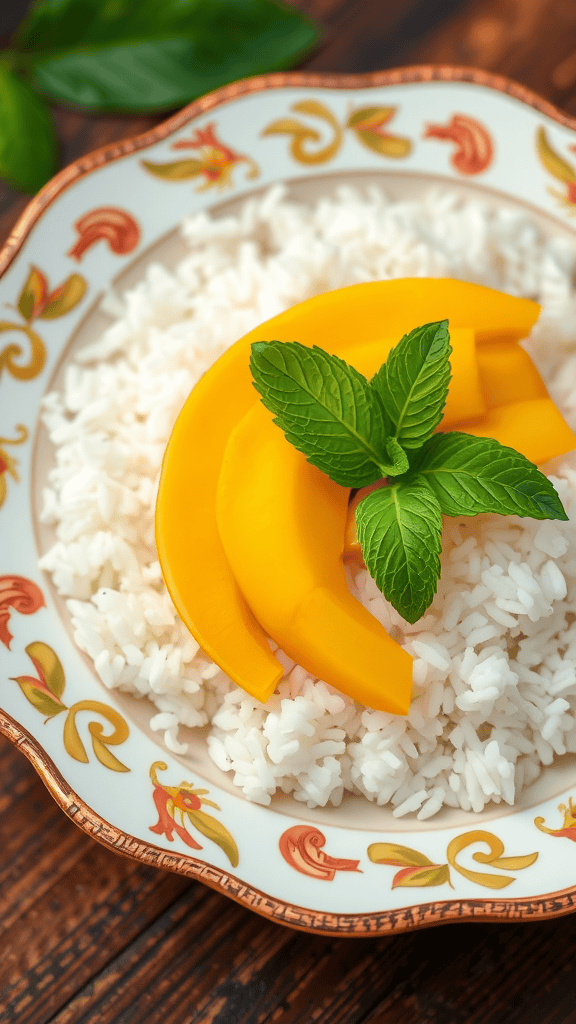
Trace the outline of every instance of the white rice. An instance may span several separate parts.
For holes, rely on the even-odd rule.
[[[367,709],[315,679],[280,653],[287,674],[265,707],[234,685],[200,650],[179,619],[163,584],[154,544],[154,504],[162,455],[176,417],[193,384],[229,344],[264,320],[316,293],[362,281],[412,275],[452,276],[538,299],[544,310],[529,346],[567,420],[576,428],[576,247],[564,238],[547,240],[526,214],[434,192],[417,202],[390,203],[378,189],[359,193],[347,187],[309,207],[286,200],[283,188],[275,187],[261,199],[246,201],[238,216],[217,220],[200,213],[181,227],[190,252],[173,272],[154,264],[140,284],[121,297],[108,296],[103,306],[116,319],[98,343],[83,350],[67,367],[64,389],[45,398],[44,416],[58,460],[44,495],[43,521],[54,526],[57,540],[41,561],[67,602],[78,646],[90,656],[104,685],[151,699],[157,711],[151,722],[171,752],[186,754],[178,727],[209,726],[209,754],[251,801],[267,804],[278,789],[311,806],[337,805],[348,790],[381,804],[392,803],[394,815],[434,816],[444,804],[478,812],[490,801],[510,803],[556,756],[576,749],[576,535],[572,524],[490,516],[445,521],[441,581],[432,607],[414,627],[392,610],[364,570],[349,582],[359,599],[414,656],[414,698],[406,719]],[[562,459],[553,479],[569,514],[576,518],[576,458]]]

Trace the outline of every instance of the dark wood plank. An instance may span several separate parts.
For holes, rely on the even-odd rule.
[[[94,842],[65,817],[26,760],[0,736],[0,768],[2,783],[2,813],[0,819],[0,994],[0,1021],[36,1024],[49,1020],[74,994],[185,892],[192,889],[204,896],[205,888],[188,880],[123,858]]]
[[[400,63],[444,63],[471,66],[499,73],[518,81],[565,109],[576,113],[576,4],[571,0],[468,0],[447,22],[435,27],[420,41],[407,41],[398,55]]]

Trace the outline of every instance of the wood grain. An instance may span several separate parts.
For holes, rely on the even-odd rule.
[[[387,939],[328,939],[295,933],[259,917],[200,885],[119,857],[90,840],[60,812],[26,760],[0,736],[0,1024],[312,1024],[576,1024],[572,979],[576,948],[576,918],[533,924],[457,925]],[[324,23],[325,42],[304,66],[321,71],[366,71],[413,63],[454,63],[474,66],[511,76],[576,115],[576,4],[571,0],[300,0],[297,4]],[[144,131],[159,118],[97,117],[59,109],[53,111],[61,140],[63,163],[99,146]],[[0,185],[0,242],[5,238],[28,200]]]

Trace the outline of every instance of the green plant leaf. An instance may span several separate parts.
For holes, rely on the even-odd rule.
[[[160,110],[178,106],[235,79],[287,67],[302,58],[319,39],[319,29],[304,14],[278,0],[128,0],[37,0],[17,35],[15,44],[26,53],[34,85],[50,97],[79,107],[101,110]]]
[[[388,474],[392,476],[399,476],[407,472],[409,468],[409,461],[406,453],[395,438],[389,438],[385,446],[386,454],[390,463]]]
[[[546,476],[539,471],[535,465],[514,449],[503,446],[497,440],[456,432],[450,432],[433,436],[420,451],[412,468],[418,476],[426,480],[435,495],[442,513],[451,516],[471,516],[485,512],[534,518],[538,520],[549,519],[568,520],[567,516],[555,489]]]
[[[386,361],[371,381],[371,385],[379,394],[387,411],[393,422],[395,436],[403,448],[412,449],[419,448],[431,435],[441,421],[446,402],[451,374],[449,358],[451,352],[447,320],[418,327],[405,336],[390,352]]]
[[[366,496],[356,508],[356,528],[364,560],[369,572],[384,595],[407,621],[414,623],[421,617],[433,600],[441,570],[440,563],[442,517],[438,502],[433,492],[424,479],[416,478],[377,489]]]
[[[275,415],[275,422],[285,433],[288,440],[314,465],[344,487],[361,487],[376,481],[388,472],[385,451],[385,414],[377,395],[359,372],[339,358],[315,346],[311,349],[296,342],[273,341],[252,343],[250,365],[255,385],[265,406]]]
[[[28,84],[16,75],[0,59],[0,177],[16,188],[28,193],[36,193],[57,170],[57,150],[56,137],[50,113],[42,101],[33,91]]]

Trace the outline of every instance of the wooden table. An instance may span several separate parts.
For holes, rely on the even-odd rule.
[[[535,924],[466,924],[384,939],[330,939],[300,934],[263,920],[200,884],[122,858],[93,842],[63,815],[22,755],[0,737],[0,1024],[257,1024],[262,1021],[283,1024],[504,1024],[569,1024],[576,1021],[573,966],[576,955],[576,916]],[[303,0],[299,4],[326,25],[326,41],[304,67],[320,71],[367,71],[413,63],[450,63],[477,67],[511,76],[576,116],[576,2],[570,0]],[[158,118],[91,117],[56,109],[65,163],[100,145],[143,131]],[[0,186],[0,241],[4,240],[28,199]]]

